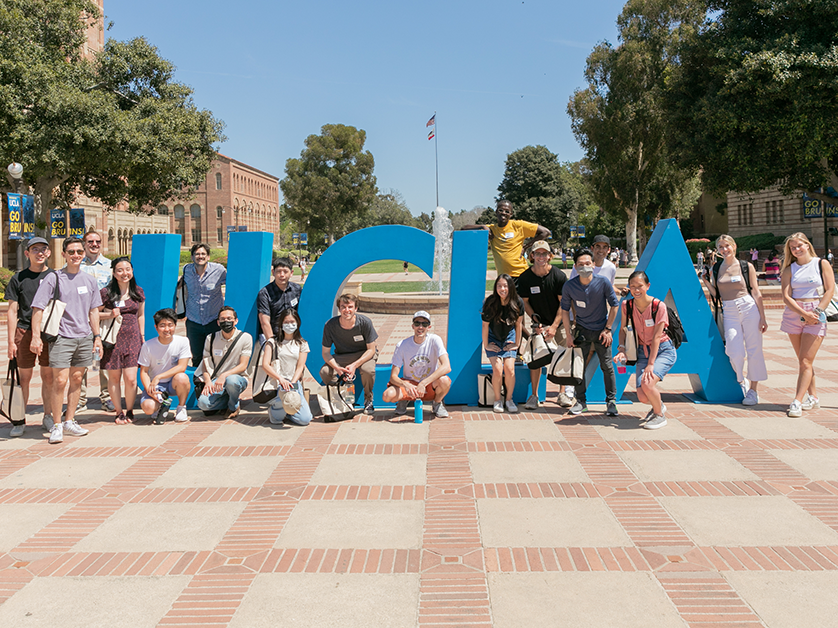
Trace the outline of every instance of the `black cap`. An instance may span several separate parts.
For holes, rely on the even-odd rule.
[[[600,243],[604,243],[608,245],[610,248],[610,240],[608,236],[602,235],[596,235],[593,240],[593,244]]]
[[[42,244],[47,245],[49,244],[47,240],[41,237],[32,237],[27,243],[26,248],[27,250],[32,246],[36,244]]]

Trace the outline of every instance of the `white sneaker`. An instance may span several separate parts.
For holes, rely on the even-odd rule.
[[[49,443],[53,444],[55,443],[59,443],[63,441],[63,424],[59,423],[55,423],[51,431],[49,439]]]
[[[566,385],[565,388],[565,393],[567,397],[571,399],[575,397],[575,388],[574,386]]]
[[[516,413],[518,412],[518,408],[517,406],[512,399],[508,399],[507,401],[506,399],[506,409],[508,413]]]
[[[25,428],[25,424],[21,424],[17,425],[12,425],[9,436],[12,438],[20,437],[24,434]]]
[[[806,410],[819,409],[820,407],[819,402],[819,398],[813,396],[808,394],[801,403],[802,410]]]
[[[748,378],[744,378],[742,382],[740,382],[740,386],[742,391],[743,396],[745,396],[750,388],[750,384],[749,380],[746,379]]]
[[[525,409],[532,410],[536,409],[540,407],[540,403],[536,394],[532,394],[529,398],[525,404]]]
[[[438,418],[449,418],[449,413],[445,407],[443,402],[438,402],[434,401],[432,405],[434,416]]]
[[[652,430],[657,429],[664,427],[668,423],[666,418],[662,413],[661,415],[653,414],[650,420],[649,420],[642,426],[646,429]]]
[[[753,389],[749,389],[746,394],[742,402],[743,406],[753,406],[759,403],[758,393]]]
[[[503,403],[502,401],[495,401],[493,405],[493,411],[496,413],[502,413],[504,412],[504,408]]]
[[[184,422],[188,421],[188,418],[186,406],[178,406],[177,409],[174,420],[177,422]]]
[[[63,428],[64,432],[72,436],[80,437],[88,434],[89,430],[83,428],[74,420],[70,421],[63,421]]]
[[[794,399],[791,403],[787,412],[788,417],[793,418],[798,418],[802,416],[802,405],[800,401]]]

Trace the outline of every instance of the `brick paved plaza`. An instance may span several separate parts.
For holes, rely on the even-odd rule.
[[[784,416],[797,376],[789,340],[778,331],[781,310],[771,309],[765,347],[770,376],[758,407],[693,405],[678,393],[689,390],[686,376],[670,376],[665,383],[669,425],[654,432],[638,427],[647,405],[620,405],[620,418],[608,419],[596,405],[589,414],[571,418],[556,406],[554,386],[543,412],[505,415],[452,406],[450,418],[417,425],[385,411],[337,425],[316,421],[306,428],[272,426],[258,406],[251,405],[235,420],[211,420],[194,411],[189,424],[117,426],[99,411],[94,383],[90,409],[78,418],[91,434],[50,447],[33,414],[24,438],[10,440],[8,423],[0,432],[0,627],[308,626],[406,627],[411,626],[638,626],[831,626],[838,616],[838,381],[834,336],[828,338],[818,357],[821,408],[794,420]],[[397,340],[409,334],[409,317],[373,315],[388,359]]]

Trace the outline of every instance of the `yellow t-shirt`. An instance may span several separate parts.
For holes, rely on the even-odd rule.
[[[510,220],[505,227],[501,228],[494,224],[489,226],[492,237],[490,244],[498,274],[507,274],[513,277],[518,277],[529,267],[522,255],[523,242],[527,238],[533,238],[536,234],[538,225],[530,222],[519,220]]]

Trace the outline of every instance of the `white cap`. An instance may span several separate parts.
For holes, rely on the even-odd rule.
[[[428,312],[424,311],[425,310],[421,310],[416,312],[415,312],[412,319],[414,321],[418,318],[423,318],[429,322],[430,323],[431,322],[431,318]]]

